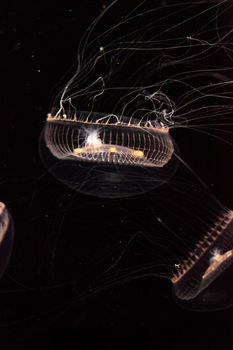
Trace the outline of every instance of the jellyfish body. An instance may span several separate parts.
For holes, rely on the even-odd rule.
[[[175,294],[175,289],[173,292],[173,297],[175,302],[180,306],[185,309],[193,311],[210,311],[223,310],[229,308],[233,306],[233,282],[232,278],[233,272],[233,264],[229,265],[229,263],[227,267],[225,264],[225,270],[222,269],[221,272],[216,279],[214,279],[208,287],[204,289],[197,295],[192,299],[182,299],[178,298]]]
[[[137,120],[122,118],[120,120],[114,116],[103,115],[92,113],[88,118],[88,113],[80,112],[80,119],[67,119],[65,118],[48,116],[45,134],[46,144],[55,157],[62,159],[76,159],[83,161],[98,163],[134,166],[157,167],[162,167],[168,163],[173,155],[174,149],[173,142],[168,132],[168,128],[162,127],[158,124],[150,122],[143,123]]]
[[[42,151],[42,158],[50,170],[63,182],[81,192],[87,193],[102,197],[123,197],[145,192],[167,181],[176,169],[175,145],[169,133],[169,129],[154,121],[145,121],[129,118],[90,112],[79,112],[78,116],[69,117],[49,114],[41,141],[47,147],[43,148],[51,154],[47,157]]]
[[[13,224],[11,217],[4,203],[0,202],[0,277],[1,277],[5,270],[9,261],[10,256],[11,254],[13,242],[13,237],[14,233]]]
[[[233,211],[229,210],[220,215],[218,219],[209,231],[197,244],[195,249],[189,253],[189,257],[180,263],[177,274],[172,279],[174,286],[174,292],[177,298],[184,300],[189,300],[195,298],[219,277],[233,262]]]

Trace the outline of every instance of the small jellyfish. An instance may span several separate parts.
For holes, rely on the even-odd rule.
[[[14,232],[13,223],[10,215],[4,203],[0,202],[0,277],[1,277],[5,270],[9,261],[12,249]]]
[[[153,276],[166,278],[172,282],[172,288],[175,301],[187,309],[200,310],[211,310],[227,308],[233,305],[233,212],[220,203],[207,187],[194,186],[195,182],[187,183],[182,176],[180,184],[176,177],[164,188],[159,188],[155,193],[145,197],[135,206],[137,211],[132,221],[137,223],[138,218],[143,217],[143,223],[142,234],[133,236],[135,248],[138,255],[138,248],[143,257],[140,269],[130,270],[129,277]],[[127,255],[128,262],[131,252],[124,250],[119,255],[119,260],[124,266],[123,255]],[[119,267],[116,272],[117,278],[122,277]],[[132,253],[132,260],[136,255]],[[111,277],[106,276],[106,280]]]
[[[196,244],[196,248],[190,252],[188,258],[181,262],[180,262],[177,270],[177,274],[173,276],[172,281],[176,297],[185,300],[192,299],[196,297],[204,290],[228,268],[233,263],[233,211],[229,210],[224,212],[220,215],[200,241]]]
[[[202,290],[195,298],[187,300],[177,298],[174,294],[174,299],[177,304],[183,308],[193,311],[213,311],[226,309],[233,306],[233,297],[232,299],[233,291],[233,278],[232,280],[233,272],[233,264],[230,265],[229,260],[229,265],[224,267],[218,276],[208,286],[208,288]]]
[[[177,162],[175,154],[175,145],[169,133],[169,129],[156,122],[123,117],[119,118],[113,115],[105,115],[98,113],[80,112],[71,118],[58,114],[54,116],[49,113],[41,141],[42,159],[50,171],[62,181],[78,191],[102,197],[125,197],[145,192],[160,185],[169,179],[176,170]]]

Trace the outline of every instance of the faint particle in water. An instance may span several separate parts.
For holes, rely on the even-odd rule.
[[[15,43],[13,47],[14,51],[19,51],[21,48],[22,47],[21,42],[16,42],[18,43]]]

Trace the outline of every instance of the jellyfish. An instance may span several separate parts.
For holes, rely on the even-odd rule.
[[[45,131],[45,138],[46,144],[53,155],[59,159],[75,159],[86,162],[132,166],[156,167],[161,168],[171,160],[174,150],[173,142],[167,129],[158,125],[152,125],[151,120],[145,123],[133,119],[129,120],[125,118],[117,119],[111,121],[111,116],[99,115],[98,113],[88,117],[88,113],[80,112],[80,119],[68,119],[57,116],[53,117],[49,115],[47,120],[48,126]]]
[[[178,266],[177,273],[172,277],[172,281],[174,288],[175,295],[179,298],[185,300],[193,299],[197,296],[204,290],[216,279],[232,264],[233,260],[233,210],[227,210],[220,215],[200,241],[196,244],[196,248],[189,253],[188,257],[177,265]]]
[[[218,69],[209,65],[207,70],[199,68],[207,66],[206,57],[215,61],[220,48],[230,56],[226,43],[219,45],[221,27],[216,31],[216,14],[221,4],[204,5],[189,3],[185,7],[181,4],[154,7],[141,1],[136,1],[134,9],[126,7],[118,20],[119,2],[114,0],[90,25],[80,40],[78,47],[76,69],[72,77],[68,79],[52,103],[40,140],[40,152],[41,158],[46,167],[56,178],[77,191],[100,197],[114,198],[132,196],[147,192],[169,181],[176,172],[179,161],[179,150],[173,134],[178,129],[193,129],[206,133],[218,125],[227,124],[227,117],[232,111],[230,81],[225,74],[227,68],[220,65]],[[179,33],[187,33],[187,26],[200,34],[196,37]],[[207,13],[211,19],[206,25]],[[206,35],[211,42],[204,41]],[[191,12],[187,21],[187,11]],[[221,115],[222,120],[215,119]]]
[[[180,305],[195,310],[211,310],[215,309],[229,307],[233,305],[232,292],[233,285],[232,280],[233,246],[233,211],[224,206],[210,191],[206,186],[206,188],[191,186],[186,184],[181,185],[185,191],[182,195],[179,185],[172,191],[176,192],[176,203],[180,203],[185,207],[179,207],[176,211],[176,224],[170,225],[173,229],[174,236],[170,238],[173,243],[172,248],[168,249],[170,255],[169,264],[174,264],[174,268],[170,274],[164,275],[172,281],[173,289],[173,295]],[[184,199],[185,195],[189,199]],[[165,217],[165,222],[169,220]]]
[[[49,170],[67,184],[79,191],[102,197],[123,197],[130,196],[147,191],[167,181],[175,171],[178,163],[174,155],[176,147],[170,135],[168,129],[150,120],[146,121],[123,117],[118,119],[116,116],[104,115],[97,113],[79,112],[78,116],[71,118],[58,115],[48,116],[44,132],[44,141],[50,154],[43,155],[43,161],[48,162]],[[54,164],[50,161],[53,157]]]
[[[9,261],[12,250],[14,232],[13,223],[10,215],[4,203],[0,202],[0,277],[2,276],[6,268]]]

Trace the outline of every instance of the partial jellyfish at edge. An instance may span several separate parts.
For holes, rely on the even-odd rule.
[[[13,222],[10,214],[5,204],[1,202],[0,203],[0,278],[1,278],[8,264],[11,254],[13,245],[14,229]]]

